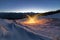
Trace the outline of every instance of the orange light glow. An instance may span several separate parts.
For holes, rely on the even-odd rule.
[[[46,23],[46,20],[44,19],[38,19],[38,15],[40,14],[32,16],[27,15],[28,18],[26,18],[28,19],[22,22],[21,23],[25,25],[38,25]]]

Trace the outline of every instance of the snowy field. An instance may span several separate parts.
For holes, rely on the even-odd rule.
[[[39,17],[39,19],[44,19],[49,21],[44,24],[35,26],[25,25],[19,23],[24,20],[26,19],[11,20],[5,19],[0,19],[0,40],[60,40],[60,13],[58,14],[57,14],[46,16]]]

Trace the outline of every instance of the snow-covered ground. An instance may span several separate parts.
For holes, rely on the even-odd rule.
[[[60,38],[60,13],[56,14],[47,16],[43,16],[39,18],[47,20],[49,21],[47,22],[46,23],[42,25],[32,26],[26,25],[22,25],[22,29],[23,28],[26,30],[38,35],[42,36],[53,39],[55,40]],[[18,26],[21,21],[22,20],[20,20],[15,21],[18,23]],[[24,18],[23,20],[25,20]],[[21,27],[21,24],[20,25]]]
[[[46,37],[41,36],[33,34],[34,33],[29,32],[26,30],[21,27],[23,26],[19,26],[15,24],[14,20],[1,19],[0,20],[0,40],[52,40]]]
[[[41,19],[45,19],[49,21],[50,22],[46,22],[46,23],[42,25],[32,26],[28,26],[19,24],[22,20],[26,20],[24,19],[20,20],[22,19],[16,20],[12,20],[4,19],[0,19],[0,40],[60,40],[60,15],[59,17],[60,13],[58,14],[50,15],[48,16],[40,17]]]

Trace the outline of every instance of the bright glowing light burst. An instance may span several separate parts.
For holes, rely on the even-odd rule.
[[[28,18],[24,21],[20,23],[22,24],[25,25],[40,25],[41,23],[41,25],[47,22],[47,20],[45,19],[38,19],[38,16],[39,14],[32,16],[27,15]]]
[[[38,15],[31,16],[27,15],[27,17],[28,17],[26,21],[22,22],[24,24],[36,24],[40,22],[36,21],[39,19],[37,17]]]

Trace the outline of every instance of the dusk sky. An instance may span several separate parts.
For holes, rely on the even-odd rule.
[[[60,0],[0,0],[0,12],[41,12],[52,11],[60,9]]]

